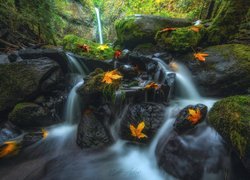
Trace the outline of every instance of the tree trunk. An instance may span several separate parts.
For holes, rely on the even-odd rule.
[[[239,28],[242,22],[245,21],[247,13],[249,9],[250,5],[250,1],[248,0],[222,0],[222,1],[218,10],[217,14],[213,20],[212,25],[208,28],[207,37],[207,42],[211,45],[226,43],[233,39],[235,35],[239,30]]]

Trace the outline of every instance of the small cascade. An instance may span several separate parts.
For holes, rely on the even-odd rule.
[[[96,16],[97,16],[98,27],[99,39],[99,43],[102,44],[103,44],[102,28],[101,23],[100,14],[99,9],[95,7]]]

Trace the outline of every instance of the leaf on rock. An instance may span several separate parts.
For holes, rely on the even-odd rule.
[[[4,143],[0,148],[0,158],[10,155],[14,155],[18,153],[19,147],[18,143],[15,141],[6,141],[8,142],[4,142]]]
[[[122,51],[118,50],[116,50],[114,54],[114,58],[117,59],[122,55]]]
[[[154,82],[151,82],[145,86],[145,89],[149,89],[154,88],[155,89],[159,89],[159,85],[158,84]]]
[[[109,46],[105,44],[101,45],[100,45],[96,48],[102,51],[104,51],[104,50],[109,48]]]
[[[137,138],[139,139],[143,138],[147,138],[147,135],[143,133],[142,134],[142,130],[145,128],[145,124],[143,120],[142,122],[139,123],[137,127],[134,126],[130,124],[130,128],[131,134],[132,136]]]
[[[194,56],[197,60],[204,62],[205,62],[205,57],[209,56],[209,54],[203,53],[195,53]]]
[[[47,138],[48,134],[49,134],[48,131],[43,128],[41,129],[42,133],[43,139]]]
[[[78,45],[78,48],[82,49],[83,52],[89,52],[90,51],[90,47],[88,45],[84,44],[82,45]]]
[[[169,65],[170,69],[176,72],[178,71],[179,67],[177,63],[173,61],[169,63]]]
[[[174,31],[178,29],[177,28],[173,28],[169,27],[170,28],[165,28],[159,31],[160,32]]]
[[[199,32],[201,28],[197,26],[192,26],[190,29],[195,32]]]
[[[117,80],[122,78],[122,77],[118,72],[117,70],[112,70],[114,71],[109,71],[105,73],[102,81],[103,82],[107,84],[112,84],[114,80]]]
[[[197,124],[198,122],[201,118],[201,113],[199,108],[195,109],[197,110],[192,109],[188,109],[189,115],[187,119],[190,121],[191,121],[192,124]]]

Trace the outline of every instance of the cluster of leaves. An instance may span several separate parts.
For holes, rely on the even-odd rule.
[[[65,50],[67,50],[80,55],[83,56],[88,57],[93,59],[104,60],[113,58],[115,52],[112,48],[107,45],[101,45],[90,40],[84,39],[72,34],[70,35],[66,35],[63,39],[62,44]]]

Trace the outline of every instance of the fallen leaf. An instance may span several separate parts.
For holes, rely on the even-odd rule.
[[[96,48],[102,51],[104,51],[104,50],[109,48],[109,46],[105,44],[101,45],[100,45]]]
[[[19,149],[18,144],[16,141],[6,141],[8,142],[3,142],[5,143],[1,146],[3,147],[0,147],[0,158],[4,157],[11,154],[17,154]]]
[[[196,26],[192,26],[190,29],[195,32],[199,32],[201,28]]]
[[[199,108],[195,109],[197,110],[192,109],[188,109],[189,115],[187,119],[190,121],[191,121],[192,125],[193,124],[199,123],[198,122],[201,118],[201,113]]]
[[[204,62],[205,62],[205,57],[209,56],[209,54],[203,53],[195,53],[194,56],[197,60]]]
[[[116,50],[114,54],[114,58],[117,59],[122,55],[122,52],[120,50]]]
[[[151,82],[145,86],[145,89],[151,89],[149,88],[159,89],[159,85],[158,84],[154,82]]]
[[[143,121],[139,123],[137,127],[134,126],[130,124],[130,127],[131,135],[139,139],[143,138],[147,138],[147,135],[143,133],[142,132],[143,128],[144,130],[145,125],[144,121]]]
[[[169,63],[169,65],[170,69],[171,69],[176,72],[176,70],[177,72],[179,68],[177,63],[173,61]]]
[[[177,28],[173,28],[169,27],[171,28],[165,28],[159,31],[160,32],[173,31],[177,30]]]
[[[117,80],[122,78],[122,77],[118,72],[117,70],[112,70],[114,71],[109,71],[105,73],[102,81],[103,82],[107,84],[112,84],[113,80]]]
[[[88,45],[84,44],[82,45],[78,45],[78,48],[80,48],[85,52],[89,52],[90,51],[90,47]]]
[[[41,129],[42,133],[43,139],[47,138],[48,134],[49,134],[48,131],[43,128],[42,127],[42,131]]]

